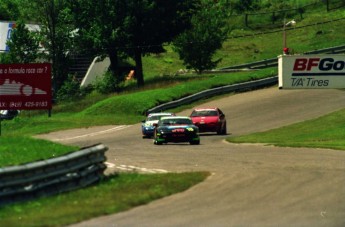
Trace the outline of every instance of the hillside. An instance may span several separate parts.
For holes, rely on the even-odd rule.
[[[222,58],[222,60],[218,66],[219,68],[267,59],[274,58],[282,53],[283,45],[283,23],[294,19],[297,24],[293,27],[286,27],[286,34],[287,46],[296,54],[298,54],[313,50],[342,45],[345,45],[344,38],[345,29],[343,25],[345,20],[345,12],[344,7],[338,8],[328,11],[325,4],[321,1],[308,1],[311,2],[316,2],[316,4],[309,5],[307,0],[302,15],[298,10],[278,11],[262,11],[257,13],[247,14],[248,22],[247,27],[245,23],[246,14],[229,16],[229,24],[231,31],[226,42],[223,44],[223,48],[216,53],[215,59]],[[172,47],[167,45],[165,48],[167,52],[165,54],[153,55],[144,58],[144,68],[145,80],[151,77],[174,74],[180,69],[184,69],[183,63],[179,60],[178,55],[174,53]],[[276,15],[276,21],[272,22],[272,15]]]
[[[224,44],[222,49],[217,52],[215,58],[223,58],[218,66],[219,68],[267,59],[274,58],[282,54],[283,44],[283,26],[284,18],[278,18],[273,25],[268,15],[278,12],[267,11],[269,12],[262,12],[248,16],[249,26],[245,26],[244,15],[234,15],[229,18],[229,25],[233,28],[230,33],[228,38]],[[189,82],[197,80],[206,80],[215,76],[210,74],[200,75],[187,74],[183,75],[177,74],[178,71],[185,68],[178,56],[173,50],[172,45],[165,45],[166,53],[147,56],[143,57],[143,64],[145,83],[143,88],[138,89],[135,80],[127,81],[124,85],[122,92],[104,96],[91,94],[84,99],[78,99],[78,106],[75,102],[67,103],[62,103],[54,106],[53,114],[67,112],[82,112],[89,108],[93,109],[92,113],[97,113],[98,105],[92,106],[97,102],[108,99],[111,96],[131,93],[160,88],[167,88],[181,84],[181,87],[188,87]],[[345,17],[345,12],[342,8],[335,10],[327,11],[324,4],[317,0],[318,4],[307,7],[302,15],[297,13],[286,16],[285,21],[295,19],[296,21],[296,26],[286,28],[286,33],[287,45],[296,54],[308,51],[335,46],[344,45],[343,35],[345,31],[343,24]],[[136,106],[140,106],[140,109],[119,109],[118,102],[112,102],[113,98],[103,103],[112,103],[112,108],[107,104],[102,114],[114,113],[116,109],[117,116],[121,116],[130,113],[135,115],[153,107],[155,104],[159,104],[183,97],[191,93],[188,90],[183,88],[179,93],[174,92],[174,96],[170,95],[171,91],[166,89],[160,93],[160,96],[154,95],[148,96]],[[236,75],[228,73],[229,77],[237,77],[243,79],[252,77],[250,76]],[[263,73],[269,72],[268,77],[276,72],[277,68],[272,68]],[[104,111],[112,109],[109,113]],[[123,97],[124,101],[129,97]],[[148,100],[147,97],[153,97]],[[210,85],[211,83],[205,82]]]
[[[20,118],[14,120],[18,122],[6,122],[3,127],[4,135],[10,132],[28,134],[41,133],[65,128],[80,127],[93,125],[116,124],[131,124],[141,120],[145,111],[159,104],[184,97],[196,92],[218,86],[271,76],[277,72],[276,68],[258,71],[254,73],[224,73],[220,75],[209,74],[201,75],[190,74],[184,75],[175,74],[180,69],[185,69],[171,45],[166,45],[165,48],[167,52],[163,54],[152,55],[144,57],[143,65],[145,77],[145,87],[138,89],[134,80],[126,83],[122,92],[108,95],[91,94],[82,99],[74,100],[73,102],[61,103],[54,105],[52,113],[53,117],[47,119],[47,112],[38,112],[39,118],[33,118],[37,115],[34,111],[23,112]],[[221,50],[216,54],[215,58],[223,58],[218,68],[276,57],[282,53],[283,27],[280,18],[273,24],[267,15],[273,12],[259,14],[249,15],[250,26],[245,26],[244,15],[236,15],[229,18],[229,25],[233,28]],[[298,14],[290,15],[285,20],[296,19],[296,27],[286,29],[286,35],[288,46],[296,53],[301,53],[312,50],[340,45],[344,45],[344,39],[345,29],[343,25],[345,14],[343,8],[331,11],[327,11],[324,4],[318,4],[311,8],[307,8],[302,16]],[[45,127],[38,127],[43,121]],[[102,118],[94,118],[98,115],[102,115]],[[252,18],[259,18],[257,21]]]

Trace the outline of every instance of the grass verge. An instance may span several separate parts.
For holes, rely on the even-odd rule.
[[[78,150],[78,147],[74,146],[67,146],[47,141],[24,136],[9,136],[5,138],[0,137],[0,160],[1,166],[8,166],[17,165],[32,161],[43,160],[56,157],[66,153]]]
[[[127,210],[133,207],[146,204],[154,200],[180,192],[184,191],[196,184],[201,182],[209,176],[209,172],[190,172],[188,173],[147,174],[137,174],[135,173],[114,175],[106,178],[100,184],[76,191],[71,192],[52,197],[44,198],[29,202],[12,205],[0,208],[0,218],[2,226],[14,226],[18,227],[25,226],[62,226],[93,218],[98,216],[116,213]]]
[[[236,137],[228,137],[226,141],[238,143],[263,143],[277,146],[290,147],[299,147],[322,148],[328,148],[341,150],[345,150],[345,133],[344,129],[345,123],[345,109],[314,119],[267,131]]]

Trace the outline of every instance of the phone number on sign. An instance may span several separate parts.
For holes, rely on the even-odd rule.
[[[24,105],[26,107],[48,107],[48,102],[46,101],[42,101],[40,102],[25,102]]]

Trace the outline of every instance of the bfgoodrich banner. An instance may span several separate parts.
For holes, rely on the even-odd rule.
[[[345,55],[283,55],[278,57],[278,68],[279,72],[278,76],[279,82],[279,88],[284,89],[314,89],[337,88],[345,88]]]

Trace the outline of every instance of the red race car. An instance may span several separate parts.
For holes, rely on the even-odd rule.
[[[225,135],[227,134],[227,130],[226,119],[224,113],[218,108],[196,108],[198,109],[194,109],[190,116],[194,124],[199,128],[199,132],[216,132],[220,135],[221,134]]]

